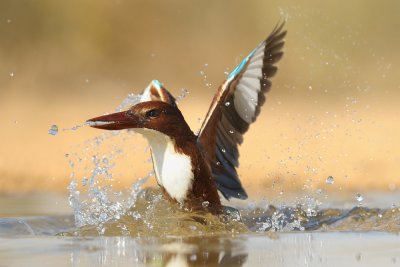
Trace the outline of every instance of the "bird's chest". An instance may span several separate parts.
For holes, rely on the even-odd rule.
[[[148,139],[151,149],[154,168],[156,177],[158,184],[164,188],[169,195],[180,203],[184,202],[188,193],[192,187],[194,177],[191,159],[188,155],[176,152],[174,143],[168,136],[162,135]]]

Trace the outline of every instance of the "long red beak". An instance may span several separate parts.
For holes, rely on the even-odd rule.
[[[119,130],[133,128],[140,128],[140,121],[137,116],[132,115],[127,113],[129,112],[125,111],[123,112],[119,112],[106,115],[93,118],[86,121],[87,124],[92,127],[100,129],[109,130]]]

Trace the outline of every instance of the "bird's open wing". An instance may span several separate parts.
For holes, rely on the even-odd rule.
[[[277,25],[269,37],[257,46],[239,65],[228,77],[226,81],[220,86],[215,95],[213,101],[201,128],[199,133],[198,140],[206,157],[211,164],[213,175],[219,191],[228,199],[231,197],[245,199],[247,195],[241,184],[237,172],[239,154],[238,147],[243,141],[243,135],[248,129],[250,124],[255,121],[265,100],[265,93],[268,92],[271,86],[270,78],[275,75],[277,68],[275,65],[281,58],[283,54],[282,49],[286,33],[283,29],[284,23]]]

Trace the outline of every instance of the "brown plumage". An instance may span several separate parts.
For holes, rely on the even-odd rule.
[[[143,134],[148,140],[151,148],[154,167],[158,183],[169,198],[191,209],[205,209],[213,213],[219,213],[223,211],[217,189],[228,199],[232,197],[245,199],[247,195],[241,184],[236,171],[239,156],[238,147],[243,141],[243,135],[248,129],[250,124],[255,121],[265,100],[265,93],[269,91],[271,85],[270,78],[275,75],[277,69],[275,63],[279,61],[283,54],[282,49],[286,32],[282,30],[284,24],[279,24],[268,38],[257,46],[228,77],[217,91],[198,136],[193,133],[176,105],[174,97],[157,81],[153,81],[144,91],[140,102],[132,106],[129,110],[95,118],[88,120],[92,127],[109,130],[118,130],[131,128]]]

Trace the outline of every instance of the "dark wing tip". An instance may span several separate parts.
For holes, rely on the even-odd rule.
[[[217,183],[217,187],[218,189],[224,197],[225,198],[228,200],[231,198],[235,198],[244,200],[248,198],[248,196],[246,192],[243,187],[231,188],[221,185]]]
[[[287,20],[286,16],[285,18],[281,18],[277,23],[271,33],[270,36],[275,35],[277,33],[281,32],[284,27]],[[286,31],[284,31],[285,33],[286,35]]]

